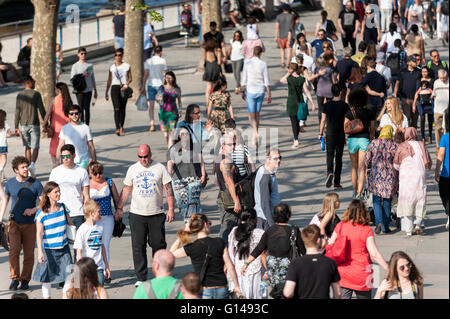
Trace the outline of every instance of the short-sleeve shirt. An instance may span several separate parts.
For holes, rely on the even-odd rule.
[[[445,155],[443,163],[442,170],[440,176],[444,177],[445,178],[449,178],[449,147],[450,149],[449,140],[449,133],[447,133],[443,135],[440,142],[440,148],[445,148]]]
[[[339,84],[341,88],[345,88],[345,84],[350,76],[353,67],[358,67],[358,63],[353,60],[349,58],[344,58],[337,62],[336,67],[336,71],[338,72],[339,76]]]
[[[77,163],[84,161],[89,161],[89,157],[90,155],[88,146],[88,142],[93,140],[92,132],[89,126],[81,122],[79,125],[74,125],[70,123],[65,124],[60,131],[59,138],[64,140],[66,144],[72,144],[75,148],[75,157],[74,161]]]
[[[69,211],[71,217],[79,216],[83,216],[83,206],[82,191],[84,187],[89,186],[90,183],[88,174],[86,170],[76,165],[72,169],[68,169],[61,165],[52,170],[50,174],[49,181],[56,182],[59,186],[61,195],[60,196],[60,202],[64,203]]]
[[[113,21],[115,33],[115,36],[120,37],[124,37],[125,19],[125,15],[117,14],[119,15],[114,16]]]
[[[112,76],[112,80],[111,85],[125,85],[128,80],[128,71],[130,70],[130,66],[128,63],[124,62],[119,66],[114,65],[116,64],[111,65],[110,69],[108,70],[111,72]]]
[[[124,181],[124,185],[133,187],[130,211],[131,213],[144,216],[150,216],[164,213],[163,196],[163,187],[172,181],[172,180],[165,166],[158,162],[152,161],[148,167],[144,167],[138,162],[131,166],[128,170]]]
[[[148,84],[149,86],[158,87],[162,85],[163,85],[164,72],[168,69],[166,60],[159,56],[155,55],[149,59],[148,58],[145,62],[145,67],[144,65],[145,70],[149,70]]]
[[[102,254],[103,234],[103,227],[97,224],[90,225],[85,222],[77,229],[75,241],[73,247],[75,250],[78,249],[82,251],[82,257],[89,257],[93,259],[98,267],[98,269],[106,269],[104,262]]]
[[[143,30],[144,38],[143,50],[149,49],[153,47],[152,40],[149,34],[149,33],[154,34],[154,31],[151,25],[147,23],[145,24],[144,25],[144,32]]]
[[[68,242],[66,234],[66,218],[65,213],[69,214],[69,210],[64,211],[63,205],[61,205],[58,211],[49,213],[45,213],[40,209],[36,212],[36,216],[35,221],[40,223],[44,225],[43,244],[43,249],[59,249],[63,248]]]
[[[6,147],[7,145],[7,133],[10,129],[10,127],[6,121],[4,124],[4,128],[2,129],[0,129],[0,147]]]
[[[222,238],[211,238],[208,237],[204,238],[198,239],[192,243],[184,246],[185,254],[190,257],[194,270],[197,275],[200,275],[202,267],[204,263],[209,244],[211,256],[203,283],[203,287],[223,286],[227,285],[227,279],[224,273],[224,264],[223,255],[225,247],[225,243]]]
[[[177,279],[171,276],[155,278],[150,281],[150,285],[157,299],[167,299],[169,296],[174,286],[177,281]],[[132,299],[149,299],[145,287],[146,286],[142,284],[138,286]],[[183,299],[183,296],[181,290],[180,291],[175,299]]]
[[[349,109],[348,104],[342,101],[329,101],[323,106],[323,111],[326,115],[327,122],[327,128],[326,135],[331,136],[345,138],[344,127],[344,120],[345,116]]]
[[[371,289],[373,285],[372,272],[373,274],[372,263],[367,247],[367,239],[374,236],[373,231],[370,226],[357,224],[350,221],[345,222],[341,222],[336,226],[335,231],[338,235],[343,235],[347,236],[349,249],[348,254],[348,261],[338,266],[339,273],[341,277],[340,286],[343,287],[354,290],[363,291],[367,291]]]
[[[353,33],[355,30],[355,26],[356,22],[359,18],[357,14],[353,9],[349,12],[345,11],[347,10],[342,10],[339,16],[339,19],[341,19],[343,28],[346,33]]]
[[[307,255],[294,259],[289,266],[287,274],[286,280],[292,281],[296,283],[296,290],[294,296],[297,299],[329,299],[330,286],[332,283],[339,282],[340,278],[338,271],[337,265],[335,261],[321,254],[317,254],[313,255]]]
[[[19,196],[22,195],[23,197],[18,206],[14,215],[13,220],[18,223],[25,224],[33,224],[35,216],[24,216],[23,214],[26,209],[33,208],[37,206],[37,201],[41,195],[43,190],[43,186],[39,181],[35,179],[29,188],[25,190],[26,186],[30,180],[31,177],[24,182],[18,182],[15,177],[8,180],[5,187],[5,194],[12,198],[10,214],[11,214],[14,207]]]
[[[356,117],[361,120],[364,126],[364,128],[361,132],[354,134],[349,135],[348,137],[351,138],[365,138],[370,139],[370,122],[375,120],[375,116],[373,112],[369,109],[365,108],[361,109],[355,109]],[[348,110],[345,116],[346,118],[350,120],[354,120],[354,118],[353,113],[349,110]]]
[[[287,13],[280,13],[276,18],[276,22],[279,23],[279,37],[280,39],[284,39],[288,38],[288,34],[290,29],[291,21],[291,14]]]
[[[224,41],[224,37],[222,33],[220,32],[216,32],[218,33],[213,34],[210,32],[206,33],[205,33],[203,37],[204,41],[206,42],[211,39],[215,39],[220,47],[222,46],[222,42]]]

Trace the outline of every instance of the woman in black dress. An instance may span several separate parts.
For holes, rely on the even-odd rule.
[[[204,68],[203,81],[206,81],[206,89],[205,93],[206,99],[206,105],[208,105],[209,100],[209,96],[215,83],[219,78],[222,72],[221,65],[221,52],[219,43],[214,39],[209,39],[205,44],[205,59]]]

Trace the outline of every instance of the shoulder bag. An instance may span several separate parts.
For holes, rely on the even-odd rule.
[[[117,237],[120,238],[126,228],[126,226],[123,222],[121,217],[118,221],[114,217],[114,220],[113,237]],[[115,210],[117,210],[117,205],[114,199],[114,198],[112,190],[112,179],[110,178],[108,178],[106,179],[109,187],[110,193],[114,206]]]
[[[357,118],[356,113],[353,107],[350,107],[350,109],[353,115],[354,119],[348,122],[344,125],[344,132],[349,135],[358,133],[362,131],[363,131],[364,127],[363,122],[359,119]]]
[[[127,88],[123,90],[123,89],[120,90],[120,94],[122,98],[127,99],[132,97],[133,91],[131,87],[127,86]],[[116,72],[118,76],[119,81],[122,87],[124,86],[121,81],[121,77],[118,71],[117,65],[116,68]]]
[[[209,261],[210,261],[212,255],[210,250],[211,246],[210,242],[208,237],[206,237],[207,245],[207,252],[205,256],[205,259],[203,264],[199,275],[201,284],[202,286],[206,276],[206,272],[209,265]]]
[[[326,256],[336,261],[337,265],[340,265],[346,262],[347,258],[348,248],[348,240],[346,236],[338,234],[337,238],[333,245],[327,245],[325,251],[326,249],[325,256]]]
[[[73,249],[73,245],[75,241],[76,235],[76,227],[71,221],[69,224],[68,215],[68,214],[66,210],[65,204],[61,203],[60,205],[61,205],[64,211],[66,222],[66,234],[68,241],[70,249]]]

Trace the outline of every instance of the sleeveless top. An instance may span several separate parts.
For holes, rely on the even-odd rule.
[[[217,163],[216,161],[215,166],[215,170],[217,175],[217,179],[219,186],[220,190],[223,191],[227,189],[227,186],[222,173],[220,169],[220,163],[222,162]],[[233,179],[236,184],[237,181],[237,168],[236,168],[234,163],[230,163],[234,169]],[[225,157],[226,156],[222,154],[222,161]]]
[[[101,216],[108,216],[113,215],[111,203],[111,199],[112,195],[110,191],[110,186],[112,189],[112,180],[108,177],[107,180],[108,185],[106,185],[99,190],[98,190],[94,188],[90,188],[90,195],[91,199],[92,199],[99,203],[101,212]]]

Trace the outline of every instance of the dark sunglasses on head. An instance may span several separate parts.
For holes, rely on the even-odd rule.
[[[148,154],[144,156],[137,155],[139,156],[137,157],[141,159],[144,158],[148,158]]]
[[[402,271],[404,271],[405,267],[408,267],[406,268],[411,269],[411,265],[412,267],[411,263],[408,263],[408,264],[400,266],[399,269]]]
[[[60,159],[66,159],[64,158],[68,159],[72,156],[70,154],[68,155],[63,155],[59,156],[62,158]]]
[[[69,115],[79,115],[79,112],[69,112]]]

